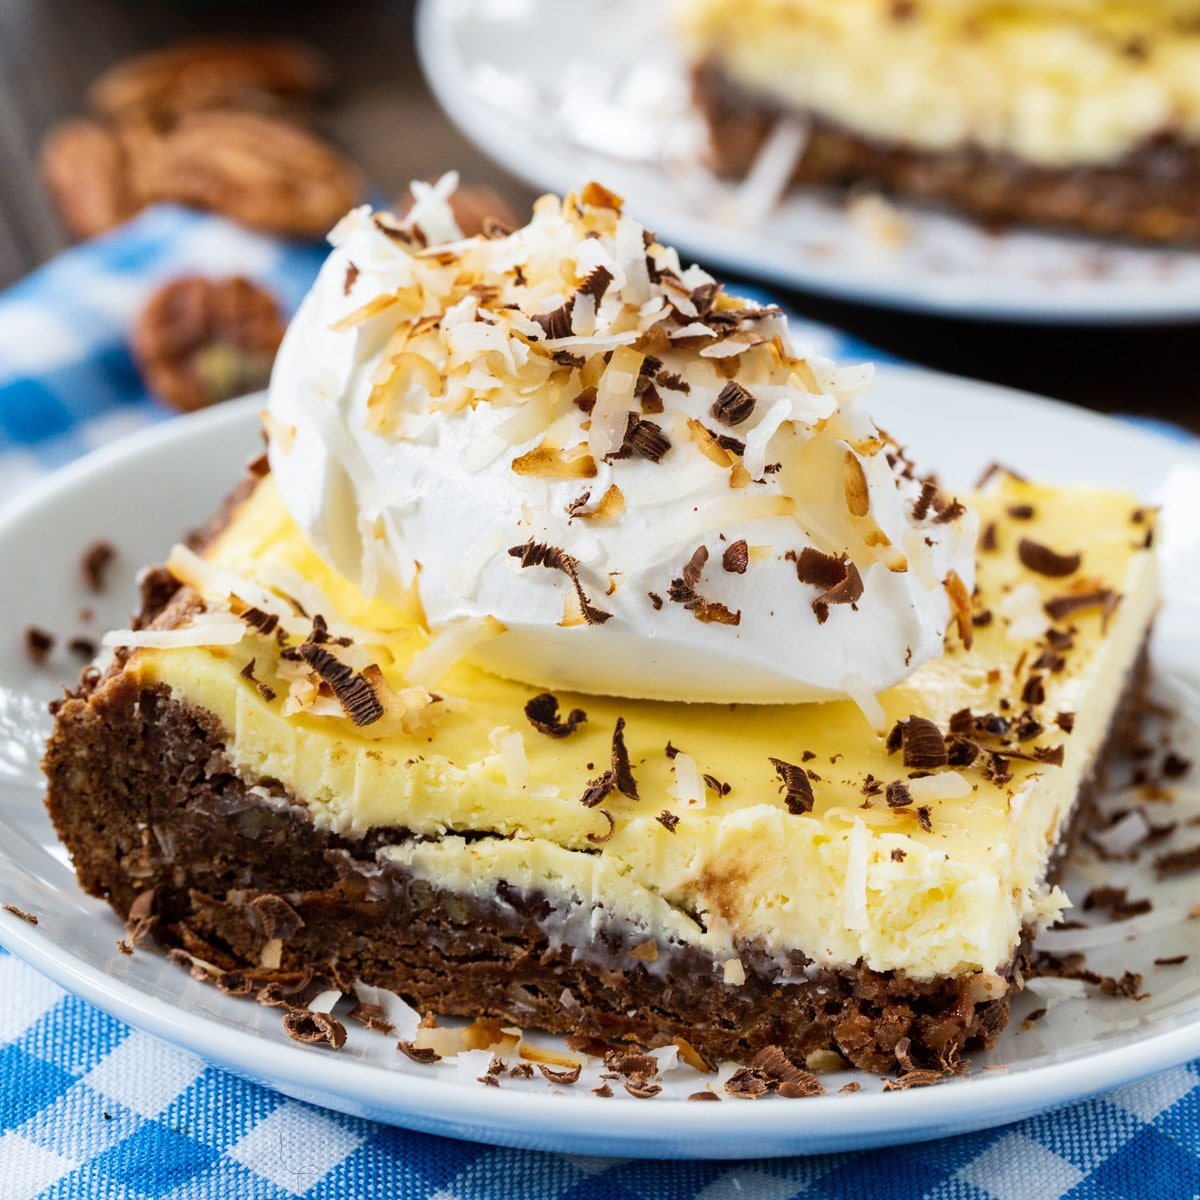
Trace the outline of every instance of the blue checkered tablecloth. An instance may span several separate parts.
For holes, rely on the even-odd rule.
[[[801,1159],[730,1162],[631,1162],[503,1150],[398,1130],[310,1107],[228,1075],[185,1053],[111,1019],[0,950],[0,1200],[571,1200],[1051,1200],[1170,1200],[1200,1196],[1200,1064],[1190,1064],[1076,1107],[992,1131],[892,1150]],[[72,250],[0,296],[0,500],[90,448],[168,414],[144,395],[124,347],[124,330],[155,283],[186,271],[246,274],[272,287],[292,309],[321,261],[321,248],[285,244],[235,228],[216,218],[166,208],[151,210],[110,236]],[[801,328],[800,335],[828,353],[855,357],[862,349],[829,330]]]

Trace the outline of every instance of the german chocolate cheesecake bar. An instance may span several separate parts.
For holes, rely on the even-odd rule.
[[[801,1064],[839,1057],[866,1068],[949,1067],[1002,1030],[1029,940],[1068,904],[1053,880],[1137,701],[1157,598],[1152,515],[1128,496],[1003,479],[980,494],[953,496],[925,477],[861,406],[871,373],[801,354],[780,311],[733,297],[624,213],[620,199],[594,184],[565,199],[541,198],[527,227],[460,238],[441,186],[421,189],[405,220],[360,208],[333,231],[334,250],[285,338],[264,415],[270,449],[207,529],[149,575],[142,618],[105,639],[115,654],[60,705],[45,761],[50,811],[84,886],[209,973],[259,979],[307,972],[394,992],[419,1009],[658,1047],[681,1040],[705,1058],[744,1060],[773,1045]]]
[[[675,6],[693,66],[696,101],[708,123],[716,168],[726,176],[746,176],[776,129],[792,126],[794,186],[867,184],[962,211],[991,223],[1025,222],[1152,242],[1177,243],[1200,240],[1200,4],[1195,0],[708,0],[688,0]]]

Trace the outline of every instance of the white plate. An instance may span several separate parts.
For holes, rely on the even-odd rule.
[[[542,1079],[486,1089],[473,1081],[480,1071],[411,1065],[387,1039],[350,1026],[350,1040],[339,1054],[298,1045],[282,1035],[278,1011],[222,996],[146,948],[127,958],[115,950],[123,929],[104,904],[81,895],[43,810],[37,762],[47,723],[43,704],[76,669],[60,655],[44,670],[31,669],[21,650],[19,632],[31,622],[65,634],[80,630],[79,605],[96,604],[94,628],[123,623],[134,600],[133,577],[140,564],[158,561],[178,535],[210,514],[256,445],[258,397],[149,430],[92,456],[40,485],[0,516],[0,609],[6,634],[0,641],[0,903],[15,904],[41,918],[36,928],[0,911],[0,941],[54,979],[117,1017],[295,1097],[399,1125],[497,1143],[569,1152],[642,1156],[738,1157],[805,1153],[904,1142],[999,1124],[1098,1092],[1200,1055],[1200,974],[1192,967],[1150,967],[1155,956],[1200,952],[1200,922],[1175,921],[1128,944],[1088,955],[1097,971],[1144,970],[1151,997],[1140,1002],[1102,998],[1066,1002],[1024,1033],[1020,1017],[1045,1000],[1022,996],[1010,1032],[962,1078],[932,1088],[883,1094],[876,1079],[861,1076],[863,1092],[806,1100],[696,1105],[669,1098],[699,1087],[696,1075],[680,1073],[654,1101],[594,1098],[582,1084],[555,1095]],[[969,481],[994,457],[1041,478],[1127,487],[1166,505],[1167,602],[1155,647],[1163,689],[1189,695],[1200,685],[1200,625],[1195,616],[1200,456],[1192,447],[1051,402],[910,369],[885,368],[874,391],[878,418],[951,482]],[[1068,884],[1078,895],[1108,875],[1153,898],[1157,915],[1194,902],[1195,876],[1157,884],[1145,868],[1103,869],[1084,857]],[[118,544],[112,587],[95,602],[78,584],[78,551],[99,534]],[[1156,810],[1176,818],[1190,799]]]
[[[778,283],[869,303],[979,318],[1074,322],[1167,322],[1200,316],[1200,253],[1123,245],[1094,239],[1018,230],[993,235],[967,220],[911,205],[897,209],[905,238],[895,247],[874,231],[868,210],[847,206],[842,197],[809,193],[788,199],[772,212],[759,213],[738,187],[717,180],[701,166],[705,136],[689,105],[686,73],[664,16],[668,0],[423,0],[418,13],[418,51],[429,82],[449,116],[484,152],[535,186],[565,193],[594,177],[627,198],[636,217],[694,258]]]

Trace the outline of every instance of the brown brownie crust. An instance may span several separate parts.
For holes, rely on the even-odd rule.
[[[1168,135],[1145,143],[1117,164],[1052,169],[976,147],[941,153],[873,142],[812,113],[801,112],[732,80],[717,62],[707,60],[693,71],[694,100],[708,125],[714,166],[723,177],[742,178],[748,173],[774,123],[786,115],[803,119],[809,135],[790,182],[792,188],[873,184],[894,194],[936,204],[974,216],[993,226],[1024,223],[1130,240],[1174,244],[1200,242],[1200,147]]]
[[[241,780],[228,765],[221,730],[210,716],[175,701],[161,688],[144,689],[119,669],[101,678],[93,673],[60,707],[45,759],[50,817],[71,853],[81,885],[127,917],[137,897],[150,891],[158,942],[180,948],[226,971],[257,967],[268,938],[254,901],[282,895],[303,920],[282,944],[282,969],[319,972],[391,989],[420,1009],[443,1015],[486,1016],[528,1027],[660,1045],[680,1036],[713,1058],[747,1060],[765,1046],[777,1045],[798,1062],[815,1050],[836,1050],[857,1066],[880,1072],[897,1067],[897,1047],[919,1066],[951,1067],[963,1049],[989,1045],[1008,1022],[1009,997],[976,1002],[972,978],[917,981],[859,966],[845,971],[822,970],[797,953],[786,966],[794,982],[779,984],[781,962],[752,945],[738,947],[747,974],[744,985],[724,984],[720,964],[691,948],[667,947],[652,966],[629,955],[645,935],[613,923],[585,946],[554,937],[554,910],[546,897],[502,885],[482,901],[441,890],[377,859],[377,850],[412,836],[404,829],[379,829],[356,841],[318,830],[273,780]],[[1085,825],[1093,791],[1137,709],[1145,668],[1143,653],[1096,769],[1075,804],[1073,836]],[[1020,986],[1025,944],[1008,970],[1015,991]],[[248,790],[255,785],[271,794],[272,803]]]

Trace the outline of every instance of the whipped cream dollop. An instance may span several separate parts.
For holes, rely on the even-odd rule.
[[[872,372],[797,353],[779,310],[735,298],[624,213],[621,200],[594,183],[564,199],[542,197],[527,227],[463,239],[447,203],[454,179],[414,186],[415,203],[404,220],[360,207],[332,232],[333,251],[287,332],[271,379],[268,422],[270,465],[292,516],[324,559],[364,591],[418,611],[434,639],[412,668],[425,684],[457,656],[534,686],[678,701],[787,702],[870,696],[941,652],[952,620],[968,638],[976,518],[916,473],[859,404]]]

